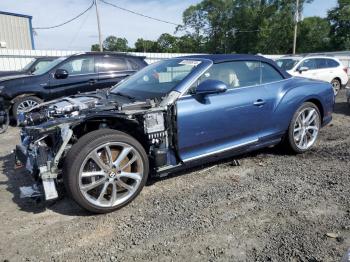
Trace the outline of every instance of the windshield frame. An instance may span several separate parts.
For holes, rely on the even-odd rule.
[[[213,64],[212,60],[200,58],[192,57],[191,58],[185,57],[175,57],[177,58],[172,58],[159,61],[149,65],[145,67],[131,76],[115,85],[110,88],[110,93],[114,94],[119,92],[118,87],[119,86],[124,83],[140,76],[146,71],[150,70],[150,68],[158,66],[161,63],[165,61],[174,60],[182,61],[184,60],[199,61],[200,63],[193,68],[191,72],[190,72],[181,80],[169,91],[161,98],[165,99],[168,95],[174,91],[182,94],[186,92],[186,91],[196,80],[199,77]],[[155,97],[150,99],[157,98]]]

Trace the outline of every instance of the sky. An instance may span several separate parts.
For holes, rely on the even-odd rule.
[[[155,21],[116,9],[99,1],[99,7],[102,32],[103,39],[110,35],[115,35],[119,37],[124,37],[129,41],[129,46],[133,46],[137,38],[156,40],[160,34],[167,32],[167,33],[174,34],[176,26]],[[98,38],[95,9],[94,8],[78,19],[62,27],[48,30],[37,30],[34,39],[36,49],[45,50],[55,49],[56,50],[68,50],[83,51],[90,50],[92,44],[98,43]],[[33,27],[44,27],[56,25],[72,18],[87,8],[88,8],[92,0],[0,0],[0,11],[19,13],[33,16]],[[106,1],[140,13],[166,20],[174,23],[181,24],[183,11],[192,4],[200,2],[199,0],[107,0]],[[314,0],[313,3],[305,5],[303,16],[305,17],[317,15],[322,17],[326,16],[328,10],[336,5],[337,0]]]

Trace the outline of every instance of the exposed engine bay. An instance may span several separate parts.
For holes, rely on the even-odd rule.
[[[176,154],[176,143],[174,133],[174,107],[162,106],[156,99],[143,101],[132,101],[127,98],[112,94],[107,91],[98,91],[64,98],[41,104],[18,116],[18,122],[22,128],[21,137],[22,143],[16,147],[16,161],[27,169],[42,186],[47,201],[58,197],[56,186],[61,179],[63,161],[68,151],[78,139],[91,131],[106,128],[122,131],[136,138],[146,148],[154,170],[175,166],[180,162]]]

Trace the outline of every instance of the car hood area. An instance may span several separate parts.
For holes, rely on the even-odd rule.
[[[20,71],[0,71],[0,78],[4,77],[18,75],[16,76],[20,75],[24,75],[27,73]]]
[[[33,108],[29,111],[21,114],[18,117],[19,125],[23,127],[28,126],[37,126],[41,128],[51,126],[58,125],[62,123],[79,122],[84,119],[102,115],[118,117],[127,117],[134,114],[138,114],[158,106],[155,100],[137,101],[133,101],[128,98],[115,94],[109,92],[109,90],[98,90],[98,91],[71,96],[62,98],[41,104]]]
[[[14,75],[2,76],[0,76],[0,85],[6,85],[4,86],[11,85],[14,83],[23,83],[32,81],[39,76],[34,75],[22,74],[24,73],[18,74],[18,73]]]

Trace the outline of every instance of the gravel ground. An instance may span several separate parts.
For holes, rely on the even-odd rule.
[[[130,205],[116,212],[105,215],[90,215],[82,210],[68,198],[64,198],[49,206],[19,198],[18,186],[30,184],[30,178],[25,176],[22,171],[13,169],[13,156],[11,152],[18,140],[18,129],[12,128],[0,138],[0,261],[71,261],[116,261],[127,260],[146,261],[150,260],[167,261],[338,261],[350,245],[350,109],[345,102],[345,95],[342,91],[338,97],[332,124],[322,130],[318,144],[308,153],[296,156],[286,155],[275,149],[268,149],[239,157],[240,166],[235,166],[231,159],[205,167],[192,170],[163,179],[150,182],[137,199]]]

